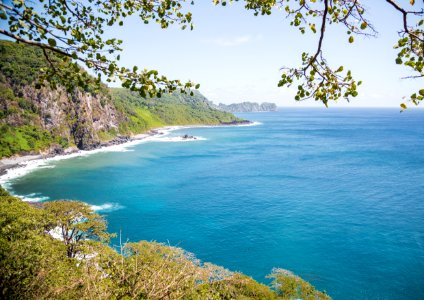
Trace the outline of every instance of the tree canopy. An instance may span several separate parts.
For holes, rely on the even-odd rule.
[[[103,242],[107,242],[113,235],[106,232],[107,226],[104,217],[94,213],[87,203],[76,201],[63,200],[61,201],[48,202],[44,204],[47,213],[53,217],[50,226],[50,231],[58,231],[60,239],[63,241],[67,248],[67,255],[71,258],[80,252],[81,243],[86,240],[97,240]]]
[[[195,1],[177,0],[114,0],[110,1],[92,0],[83,1],[71,0],[30,1],[16,0],[10,3],[0,2],[0,17],[5,25],[0,27],[0,33],[18,41],[41,48],[50,66],[42,69],[42,79],[54,86],[60,84],[70,89],[87,84],[90,80],[86,73],[81,71],[82,66],[91,70],[97,75],[97,81],[105,80],[109,82],[119,80],[122,86],[138,92],[143,96],[157,96],[180,89],[186,92],[199,87],[192,82],[182,83],[179,79],[171,80],[154,70],[141,70],[136,66],[130,68],[119,65],[122,40],[106,37],[105,31],[108,26],[123,26],[126,17],[138,14],[142,23],[157,22],[161,28],[167,28],[171,25],[179,25],[183,30],[187,28],[193,29],[192,14],[185,9]],[[244,0],[245,8],[253,11],[255,15],[268,15],[281,12],[286,15],[291,26],[298,28],[302,34],[308,31],[318,35],[316,50],[312,53],[302,52],[302,64],[298,67],[283,67],[278,86],[283,87],[297,86],[296,101],[313,99],[326,105],[341,98],[348,100],[359,95],[357,90],[361,82],[354,79],[351,71],[342,66],[332,67],[327,61],[324,54],[325,45],[324,40],[326,29],[332,25],[340,26],[346,29],[348,43],[353,43],[356,36],[377,36],[377,31],[367,16],[366,1],[352,0]],[[424,77],[424,13],[423,2],[411,0],[406,3],[399,4],[394,0],[386,0],[387,4],[399,13],[399,40],[395,47],[399,50],[395,63],[403,65],[411,70],[410,79],[420,79]],[[416,106],[424,97],[424,88],[412,93],[409,98]],[[231,2],[243,0],[211,0],[216,5],[226,5]],[[406,103],[401,103],[402,109],[406,108]]]

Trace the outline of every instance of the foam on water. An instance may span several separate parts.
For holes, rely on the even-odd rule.
[[[39,202],[44,201],[49,199],[49,197],[45,196],[44,197],[41,193],[35,192],[37,193],[32,193],[25,195],[14,195],[18,197],[19,197],[25,201],[32,202]]]
[[[123,208],[125,207],[117,203],[103,203],[105,204],[97,205],[92,205],[90,206],[94,211],[99,212],[109,212],[118,210]]]
[[[242,127],[257,126],[262,125],[262,123],[257,121],[253,121],[253,122],[247,124],[243,124],[235,125],[236,126]]]
[[[50,198],[46,196],[42,196],[40,193],[39,196],[20,195],[18,195],[14,194],[14,196],[21,198],[23,201],[28,202],[41,202],[49,200]]]
[[[32,193],[24,195],[16,194],[11,187],[11,182],[3,182],[5,183],[1,183],[2,187],[9,191],[10,194],[16,197],[18,197],[22,199],[23,201],[28,202],[40,202],[45,201],[50,199],[49,197],[45,196],[44,196],[40,193]]]
[[[202,141],[207,140],[206,138],[202,137],[196,137],[198,136],[191,138],[184,138],[179,136],[177,137],[167,137],[159,138],[154,141],[159,142],[185,142]]]

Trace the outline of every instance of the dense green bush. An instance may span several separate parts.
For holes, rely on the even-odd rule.
[[[322,292],[318,291],[309,283],[305,281],[301,278],[295,275],[290,271],[278,268],[276,268],[272,270],[272,273],[267,277],[273,279],[272,284],[278,295],[286,299],[296,299],[313,300],[320,299],[327,300],[331,299],[329,296]]]
[[[0,126],[0,157],[8,157],[16,153],[29,153],[35,151],[43,150],[55,144],[59,145],[64,148],[67,147],[68,143],[67,139],[61,137],[53,134],[52,132],[44,130],[36,126],[27,125],[16,127],[4,124]]]
[[[8,41],[1,41],[0,46],[0,71],[4,76],[0,77],[0,80],[2,77],[4,82],[5,78],[15,86],[22,86],[29,85],[35,82],[38,78],[40,69],[47,66],[42,50],[38,48],[12,42]]]

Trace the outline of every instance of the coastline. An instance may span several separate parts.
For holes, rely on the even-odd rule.
[[[61,157],[64,159],[70,158],[78,156],[74,154],[80,154],[92,152],[94,153],[97,150],[105,149],[109,147],[120,145],[131,142],[138,141],[145,139],[145,138],[154,136],[156,134],[150,131],[144,134],[140,134],[130,137],[119,137],[103,143],[99,143],[98,145],[94,146],[90,149],[79,149],[75,147],[66,148],[59,152],[55,152],[43,154],[44,153],[37,154],[21,155],[0,159],[0,179],[8,173],[8,171],[14,169],[22,167],[29,162],[34,161],[47,161],[57,157]]]
[[[83,150],[75,148],[67,148],[60,152],[44,154],[33,154],[0,159],[0,185],[10,192],[8,181],[25,175],[34,170],[40,168],[49,168],[49,162],[91,155],[96,153],[105,152],[121,152],[130,151],[126,148],[145,142],[177,142],[200,141],[205,139],[200,137],[180,137],[164,138],[170,133],[177,130],[195,128],[213,128],[237,126],[237,127],[246,126],[254,126],[262,123],[248,121],[225,123],[215,125],[184,125],[166,126],[149,130],[148,132],[128,137],[119,137],[107,142],[99,144],[91,149]]]

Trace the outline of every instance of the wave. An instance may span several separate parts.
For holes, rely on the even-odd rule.
[[[50,199],[50,197],[46,196],[33,197],[29,197],[18,195],[13,195],[21,199],[26,202],[41,202],[46,201]]]
[[[179,136],[175,137],[168,137],[158,138],[154,140],[157,142],[186,142],[201,141],[208,140],[205,138],[196,136],[192,138],[186,138]]]
[[[256,121],[246,124],[242,124],[236,125],[234,126],[243,127],[258,126],[263,124],[263,123]]]
[[[10,184],[9,184],[11,180],[24,176],[38,168],[46,168],[55,167],[53,166],[47,166],[48,162],[54,159],[52,158],[50,159],[40,159],[23,162],[18,165],[19,166],[11,169],[8,169],[4,175],[0,176],[0,185],[2,185],[5,189],[9,190]]]
[[[97,212],[101,211],[102,212],[109,212],[118,210],[123,208],[125,207],[117,203],[103,203],[105,204],[97,205],[90,205],[91,209],[92,209]]]
[[[9,191],[10,194],[21,199],[25,202],[41,202],[46,201],[50,199],[50,197],[46,196],[44,196],[40,193],[33,193],[25,195],[22,195],[14,194],[13,191]]]
[[[258,126],[264,124],[258,121],[252,121],[249,123],[239,124],[235,124],[213,125],[201,125],[183,126],[172,126],[177,128],[172,130],[175,130],[181,129],[200,128],[220,128],[237,127],[241,127]]]

